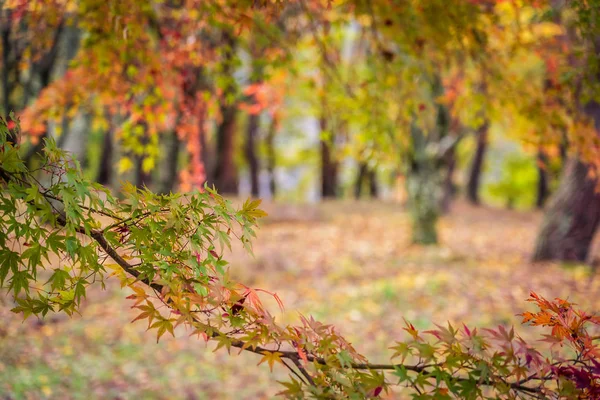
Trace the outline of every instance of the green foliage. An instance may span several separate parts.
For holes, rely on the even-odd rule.
[[[538,171],[534,160],[530,157],[522,155],[511,155],[503,160],[502,175],[499,181],[484,186],[487,195],[493,199],[501,201],[509,208],[531,207],[535,204],[536,194],[536,186],[538,179]]]

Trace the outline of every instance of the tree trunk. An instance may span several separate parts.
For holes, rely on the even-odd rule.
[[[272,198],[274,199],[276,194],[276,181],[275,176],[276,156],[274,142],[275,135],[277,127],[277,120],[275,116],[274,116],[269,127],[266,139],[267,163],[267,169],[269,176],[269,186]]]
[[[214,183],[218,191],[222,194],[237,194],[238,190],[238,184],[237,169],[234,161],[235,143],[236,121],[237,105],[224,105],[220,107],[223,120],[219,125],[217,131],[217,157],[214,175]]]
[[[321,190],[322,198],[335,198],[337,187],[337,164],[333,158],[332,155],[330,144],[325,138],[322,138],[320,142],[321,152],[321,180],[322,186]],[[327,128],[327,123],[326,119],[323,115],[320,120],[320,124],[321,132],[325,132]]]
[[[251,186],[251,193],[253,197],[259,197],[259,163],[256,151],[256,143],[259,126],[259,114],[250,114],[248,119],[247,134],[245,146],[245,150],[246,160],[249,167]]]
[[[427,150],[427,138],[414,122],[411,128],[412,152],[406,178],[407,205],[412,224],[412,240],[414,244],[433,245],[438,243],[437,224],[440,214],[442,179],[440,171],[440,162],[434,154],[429,154]]]
[[[373,198],[378,198],[378,189],[376,177],[376,171],[368,166],[368,163],[362,161],[359,165],[359,169],[355,185],[355,197],[357,200],[360,199],[366,181],[368,183],[369,191],[369,195]]]
[[[534,261],[545,261],[549,260],[586,262],[592,241],[600,221],[600,194],[597,190],[598,182],[589,176],[589,167],[583,162],[575,157],[568,160],[563,172],[559,187],[554,195],[546,212],[542,226],[537,238],[535,250],[533,257]],[[593,119],[597,135],[600,131],[600,104],[591,100],[582,110]]]
[[[213,178],[217,190],[222,194],[237,194],[238,190],[238,182],[237,169],[234,161],[237,107],[236,101],[232,101],[230,98],[236,95],[236,88],[233,76],[234,69],[233,60],[235,56],[235,51],[237,43],[235,38],[229,31],[223,31],[222,44],[224,50],[223,75],[229,77],[233,81],[224,88],[220,108],[220,112],[222,120],[217,129],[216,148],[216,161]]]
[[[14,105],[11,101],[11,95],[13,91],[13,86],[10,77],[11,73],[18,73],[15,68],[15,64],[11,58],[11,39],[12,11],[9,9],[4,9],[0,17],[3,21],[1,29],[2,51],[2,84],[3,116],[8,123],[10,112],[16,111]],[[11,129],[7,138],[8,142],[16,143],[18,139]],[[16,81],[17,79],[12,80]]]
[[[375,199],[379,197],[379,188],[377,182],[377,177],[376,170],[374,169],[370,169],[368,173],[369,185],[370,196]]]
[[[572,158],[568,161],[560,184],[546,212],[540,233],[538,235],[533,260],[538,261],[555,260],[585,262],[588,256],[590,246],[600,220],[600,194],[596,192],[597,182],[588,177],[588,166],[576,158]]]
[[[441,211],[444,215],[449,212],[451,203],[455,195],[456,191],[456,187],[454,183],[454,173],[456,165],[456,159],[454,147],[453,147],[446,156],[445,164],[447,168],[444,179],[443,186],[443,191],[441,201]]]
[[[178,172],[178,164],[180,143],[176,130],[168,134],[164,135],[162,147],[164,154],[161,165],[159,169],[159,179],[156,190],[160,194],[168,194],[172,192],[178,180],[177,174]]]
[[[113,132],[112,123],[109,119],[109,128],[105,134],[104,133],[102,148],[98,173],[96,180],[99,183],[106,186],[111,184],[113,175],[113,161],[114,155]]]
[[[479,194],[479,190],[483,166],[485,154],[487,148],[489,123],[485,122],[477,131],[477,144],[475,154],[471,165],[467,187],[467,199],[473,204],[477,205],[480,203]]]
[[[362,193],[362,189],[364,181],[366,177],[367,171],[367,165],[364,161],[359,164],[359,168],[355,184],[355,199],[358,200],[360,199]]]
[[[434,165],[427,165],[423,164],[418,167],[415,163],[406,177],[406,187],[408,199],[408,208],[412,223],[412,239],[413,243],[425,245],[433,245],[438,243],[437,229],[436,227],[440,212],[439,211],[439,192],[441,180],[440,175]]]
[[[543,208],[549,195],[549,176],[547,170],[547,157],[543,150],[539,149],[537,157],[537,166],[538,174],[536,206],[539,209]]]

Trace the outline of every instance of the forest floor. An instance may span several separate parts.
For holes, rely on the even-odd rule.
[[[525,301],[531,289],[548,298],[560,297],[569,299],[588,311],[600,310],[600,276],[587,267],[574,265],[534,265],[528,262],[541,219],[541,213],[509,211],[482,207],[476,208],[458,202],[440,224],[441,246],[421,247],[409,244],[409,219],[399,204],[376,202],[329,202],[324,204],[299,206],[268,204],[264,207],[271,215],[263,222],[254,245],[254,259],[237,248],[229,256],[232,273],[247,285],[277,292],[285,304],[285,312],[279,314],[276,304],[267,303],[280,324],[298,322],[298,313],[308,314],[333,325],[373,362],[389,362],[389,347],[396,340],[405,338],[403,317],[420,329],[432,328],[434,323],[465,323],[470,326],[493,327],[499,324],[514,325],[517,332],[525,338],[538,338],[541,330],[520,325],[518,314],[530,307]],[[271,373],[254,354],[229,355],[223,350],[216,351],[182,330],[176,332],[176,338],[164,337],[157,345],[154,333],[146,333],[143,323],[129,323],[135,315],[116,281],[105,289],[90,292],[80,317],[50,316],[44,323],[33,320],[24,322],[9,311],[12,306],[7,297],[0,298],[0,399],[80,398],[85,399],[245,399],[270,398],[282,388],[275,381],[285,378],[286,372],[282,367]],[[597,242],[593,255],[599,255]]]

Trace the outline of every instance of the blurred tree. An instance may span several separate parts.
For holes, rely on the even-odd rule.
[[[485,154],[488,144],[488,135],[489,123],[485,121],[476,131],[476,146],[475,153],[473,157],[469,172],[469,176],[467,186],[467,199],[473,204],[478,205],[480,202],[479,194],[481,178],[483,170]]]
[[[594,0],[589,2],[576,2],[561,4],[555,1],[551,2],[554,18],[565,27],[566,33],[561,37],[562,51],[567,50],[562,62],[549,65],[553,86],[564,91],[564,84],[568,84],[570,100],[571,128],[567,133],[572,153],[564,169],[560,184],[547,209],[537,238],[533,257],[534,261],[543,261],[552,260],[586,262],[588,257],[591,244],[600,222],[600,184],[597,178],[600,165],[600,59],[600,27],[597,23],[600,17],[600,1]],[[566,78],[557,79],[555,74],[567,72]],[[575,11],[575,16],[570,15],[569,11]]]
[[[366,184],[368,188],[368,192],[371,198],[378,198],[378,186],[377,181],[376,170],[374,167],[370,166],[368,162],[360,162],[358,166],[358,171],[356,180],[355,185],[355,197],[357,200],[360,199]]]
[[[215,169],[213,179],[214,184],[221,194],[237,194],[238,190],[238,173],[234,155],[235,151],[238,109],[238,92],[237,85],[233,76],[236,60],[236,49],[238,44],[236,39],[232,32],[226,30],[222,32],[221,45],[223,52],[223,59],[221,77],[225,80],[222,99],[219,107],[221,120],[219,121],[216,134],[216,152]]]
[[[325,114],[325,110],[322,110],[323,114],[319,120],[319,125],[321,132],[320,146],[321,160],[321,194],[322,198],[334,198],[337,196],[338,178],[338,163],[335,159],[334,152],[335,139],[331,130],[330,121],[328,124],[328,118]]]
[[[537,261],[559,260],[568,261],[586,262],[588,257],[591,244],[600,222],[600,195],[596,171],[591,166],[576,155],[573,155],[567,162],[559,186],[546,211],[542,225],[536,241],[533,259]],[[584,111],[593,119],[595,130],[588,131],[587,135],[597,135],[600,130],[600,104],[592,100],[584,107]]]

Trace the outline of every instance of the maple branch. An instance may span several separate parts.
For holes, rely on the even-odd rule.
[[[74,230],[79,233],[95,240],[102,250],[109,256],[128,274],[147,286],[160,293],[164,289],[163,285],[153,282],[146,278],[120,255],[115,248],[110,245],[104,236],[105,230],[88,230],[80,226],[75,226]],[[434,378],[431,368],[440,364],[424,365],[386,364],[364,363],[350,363],[346,365],[340,365],[339,368],[343,369],[393,371],[401,369],[421,374],[428,378]],[[277,350],[283,358],[290,360],[298,369],[302,375],[310,385],[316,386],[314,380],[301,363],[302,359],[297,351],[283,350]],[[512,384],[500,378],[501,382],[507,385],[514,390],[529,394],[542,394],[541,388],[524,387],[524,383],[534,380],[542,380],[546,378],[533,375]],[[239,339],[232,338],[229,346],[264,356],[264,352],[273,352],[273,350],[259,346],[252,346]],[[5,170],[0,165],[0,176],[6,183],[10,180],[16,180],[32,186],[32,184]],[[66,227],[67,221],[64,212],[53,209],[59,226]],[[310,354],[306,354],[306,360],[322,365],[328,365],[324,358]],[[227,337],[227,335],[217,330],[212,330],[209,338]],[[41,192],[42,196],[48,201],[52,200],[62,202],[60,198]],[[461,377],[453,377],[454,382],[469,382],[469,379]],[[493,386],[494,382],[489,378],[479,384]],[[297,376],[299,375],[286,363],[282,363]],[[166,301],[165,306],[175,310],[171,303]],[[32,201],[28,203],[34,205]]]

